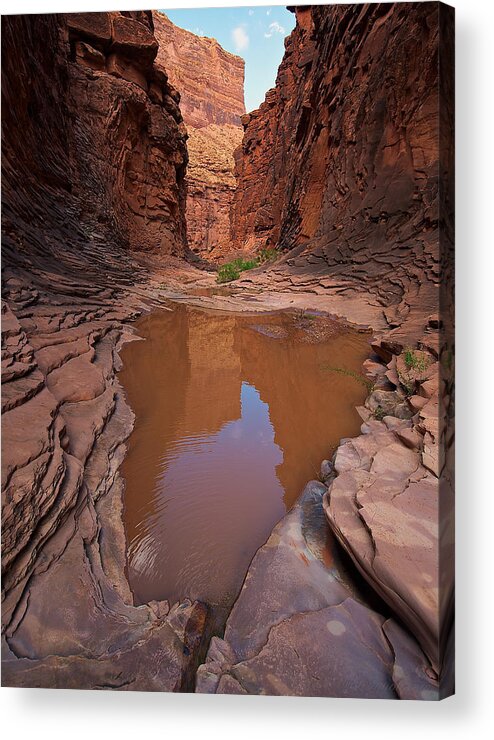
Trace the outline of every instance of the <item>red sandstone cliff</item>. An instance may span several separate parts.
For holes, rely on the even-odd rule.
[[[184,178],[186,162],[185,129],[178,104],[179,95],[169,83],[165,71],[153,63],[159,46],[153,34],[151,13],[140,12],[129,18],[119,13],[102,14],[101,26],[96,26],[93,14],[67,15],[70,49],[76,64],[69,67],[71,78],[70,90],[73,109],[78,111],[82,123],[84,140],[76,148],[84,189],[92,194],[99,220],[103,211],[104,217],[116,222],[117,229],[132,248],[179,254],[185,254],[185,225],[184,221],[185,191]],[[88,152],[92,153],[94,163],[88,172],[87,164]]]
[[[268,92],[262,107],[243,118],[245,130],[242,148],[236,155],[237,188],[232,211],[231,237],[236,248],[253,250],[264,245],[276,246],[289,254],[283,272],[336,281],[341,290],[369,290],[382,307],[402,305],[386,312],[391,324],[406,318],[411,300],[422,307],[424,314],[435,312],[438,303],[439,253],[439,146],[438,65],[441,4],[433,2],[296,7],[297,26],[285,43],[286,52],[278,73],[276,87]],[[452,170],[451,147],[444,146],[443,175]],[[443,106],[444,126],[451,130],[452,110],[447,103]]]
[[[154,64],[158,46],[152,31],[152,18],[148,12],[75,14],[47,18],[9,17],[4,18],[3,92],[5,104],[2,131],[4,166],[3,197],[6,221],[10,213],[27,205],[20,196],[17,185],[22,174],[22,187],[37,192],[26,214],[32,222],[32,208],[41,207],[47,218],[46,198],[71,201],[78,210],[78,218],[90,228],[108,229],[112,240],[137,250],[148,250],[165,254],[185,254],[185,190],[184,177],[186,162],[185,130],[178,105],[178,95],[168,82],[165,71]],[[42,47],[43,33],[50,42],[50,54]]]
[[[201,128],[210,124],[240,126],[240,117],[245,111],[243,86],[244,76],[244,60],[224,50],[215,39],[198,36],[173,24],[163,12],[153,11],[154,32],[159,45],[157,61],[165,66],[171,81],[181,93],[181,110],[187,125],[196,128]]]
[[[155,35],[159,43],[157,61],[165,67],[172,83],[181,93],[180,105],[189,136],[188,146],[189,162],[187,173],[187,226],[189,247],[202,256],[214,259],[230,251],[230,209],[235,186],[233,153],[242,141],[241,115],[245,112],[243,87],[244,79],[244,60],[224,50],[215,39],[200,37],[176,26],[161,12],[153,11]]]

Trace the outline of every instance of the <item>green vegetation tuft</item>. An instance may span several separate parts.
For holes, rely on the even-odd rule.
[[[414,395],[417,382],[422,382],[423,375],[429,366],[431,360],[424,353],[418,352],[410,348],[406,348],[403,352],[403,358],[406,370],[403,372],[398,371],[398,375],[400,383],[407,397]]]
[[[278,255],[277,249],[265,247],[259,250],[258,254],[255,258],[246,260],[241,257],[221,266],[218,271],[217,282],[220,283],[230,282],[239,278],[241,272],[252,269],[275,259]]]
[[[241,272],[252,269],[258,266],[257,260],[245,260],[240,258],[221,266],[218,271],[217,282],[220,283],[230,282],[239,278]]]
[[[386,413],[382,406],[378,405],[375,410],[373,415],[376,420],[381,421],[383,420],[386,415]]]
[[[319,315],[309,312],[307,309],[299,308],[294,309],[294,314],[297,320],[301,322],[311,322],[317,319]]]
[[[406,348],[404,351],[404,359],[407,370],[415,370],[419,372],[423,372],[428,368],[428,364],[424,356],[419,354],[412,349]]]

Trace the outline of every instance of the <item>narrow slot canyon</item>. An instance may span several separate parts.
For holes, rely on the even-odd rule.
[[[257,110],[245,111],[245,61],[212,39],[176,26],[162,10],[2,17],[2,682],[4,686],[435,700],[453,694],[454,496],[453,188],[452,27],[449,7],[434,3],[288,7],[295,19],[273,87]]]

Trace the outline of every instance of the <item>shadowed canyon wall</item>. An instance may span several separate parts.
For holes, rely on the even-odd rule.
[[[12,212],[27,207],[27,216],[32,217],[31,208],[41,206],[45,219],[51,215],[46,200],[71,201],[77,209],[77,218],[89,228],[109,229],[113,240],[132,249],[147,250],[163,254],[185,254],[185,190],[184,177],[186,162],[185,130],[178,105],[178,94],[168,83],[166,73],[154,64],[157,48],[149,12],[76,14],[38,18],[35,23],[27,17],[4,17],[3,94],[5,103],[2,140],[4,163],[3,199],[6,221]],[[33,197],[23,199],[17,186],[20,181]],[[44,45],[46,38],[50,41],[49,54]]]
[[[70,48],[76,64],[70,66],[73,107],[82,119],[76,129],[76,150],[81,177],[97,208],[104,211],[104,217],[116,221],[117,231],[132,248],[185,255],[185,189],[184,178],[186,162],[185,128],[178,105],[179,95],[169,83],[165,71],[153,63],[159,46],[153,34],[152,19],[150,12],[139,12],[130,17],[117,13],[104,14],[99,27],[92,14],[85,15],[81,21],[77,15],[67,15]],[[99,160],[87,167],[88,151]]]
[[[297,27],[285,41],[286,52],[278,73],[276,87],[268,92],[260,108],[243,118],[245,131],[242,147],[236,154],[237,189],[233,203],[231,235],[236,248],[252,250],[268,244],[288,253],[284,271],[314,276],[314,281],[330,276],[341,291],[370,290],[383,307],[397,306],[385,312],[391,326],[401,322],[408,314],[411,302],[432,314],[438,305],[439,253],[439,142],[440,128],[438,96],[440,17],[446,9],[436,2],[296,7]],[[443,176],[452,171],[452,149],[445,140]],[[452,131],[452,108],[446,104],[443,109],[443,128]]]
[[[171,81],[181,94],[180,105],[189,136],[188,144],[189,164],[187,171],[187,226],[189,248],[207,259],[218,259],[231,250],[229,213],[236,183],[234,175],[234,152],[242,140],[241,116],[245,113],[244,98],[244,60],[226,51],[213,38],[200,37],[176,26],[161,12],[153,11],[155,34],[159,44],[157,60],[166,68]]]

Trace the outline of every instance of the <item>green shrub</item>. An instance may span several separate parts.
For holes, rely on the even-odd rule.
[[[239,258],[221,266],[218,271],[217,282],[220,283],[230,282],[239,278],[241,272],[252,269],[258,266],[257,260],[246,260]]]
[[[234,267],[233,263],[227,263],[219,268],[218,272],[217,281],[219,283],[223,283],[232,281],[238,279],[241,273]]]
[[[382,406],[378,405],[374,412],[374,418],[379,421],[382,421],[386,415],[386,413]]]
[[[409,348],[404,350],[404,360],[407,370],[416,370],[420,372],[424,372],[427,368],[428,364],[424,355],[421,355]]]
[[[258,263],[256,259],[248,260],[239,259],[234,261],[234,263],[239,270],[239,271],[243,271],[252,269],[258,266]]]
[[[218,271],[217,283],[221,283],[230,282],[239,278],[241,272],[252,269],[274,259],[279,255],[277,249],[265,247],[259,250],[258,254],[255,258],[249,259],[238,258],[221,266]]]
[[[421,382],[423,375],[427,369],[430,363],[430,358],[424,353],[417,351],[407,347],[403,352],[403,359],[406,370],[401,372],[398,368],[398,377],[401,385],[407,397],[414,395],[417,382]]]

